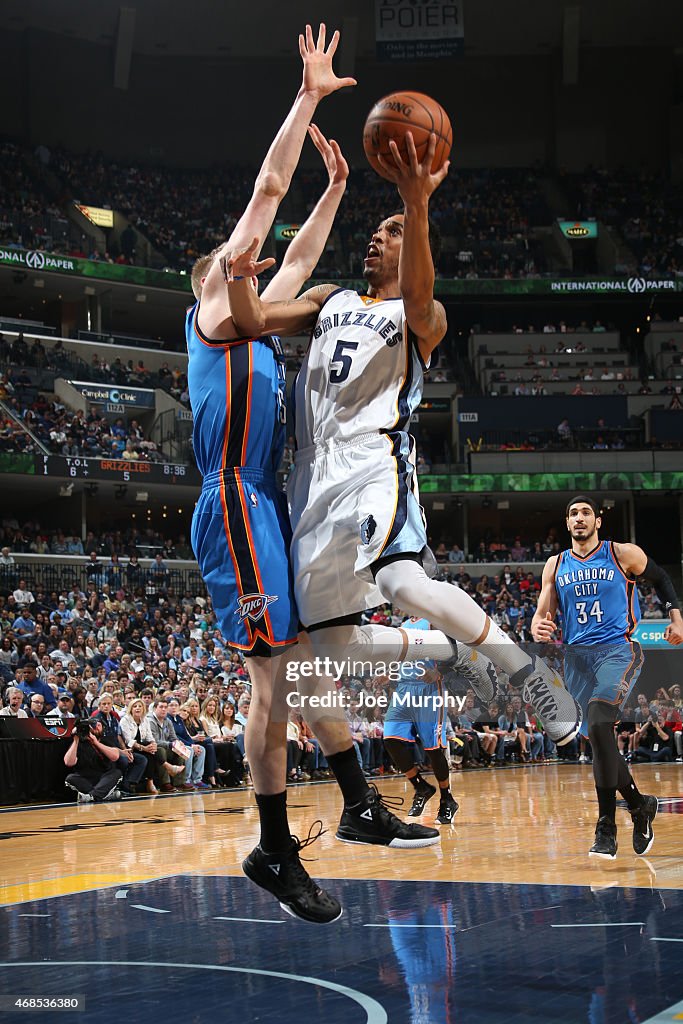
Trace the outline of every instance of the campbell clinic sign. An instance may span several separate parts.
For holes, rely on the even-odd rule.
[[[67,382],[78,391],[89,403],[120,406],[131,408],[153,408],[155,403],[155,394],[153,390],[149,389],[126,387],[115,387],[111,388],[93,383],[71,380]]]

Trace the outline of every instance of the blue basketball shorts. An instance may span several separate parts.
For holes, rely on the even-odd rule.
[[[407,742],[414,742],[418,736],[426,750],[447,746],[446,723],[445,692],[441,684],[421,684],[408,686],[404,684],[397,687],[393,694],[384,721],[384,739],[392,738]]]
[[[293,581],[289,560],[291,533],[284,494],[278,490],[274,475],[258,469],[236,468],[207,476],[193,515],[191,537],[193,549],[209,593],[222,635],[229,645],[254,656],[273,656],[297,641],[298,614],[294,597]]]
[[[581,735],[588,737],[588,707],[591,702],[598,700],[622,709],[636,683],[643,665],[643,655],[640,645],[634,641],[618,644],[568,646],[564,647],[564,677],[566,687],[582,708],[583,720]]]

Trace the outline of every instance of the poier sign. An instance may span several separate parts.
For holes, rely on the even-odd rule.
[[[448,58],[461,54],[464,48],[464,0],[375,0],[376,55],[380,61],[410,61]]]

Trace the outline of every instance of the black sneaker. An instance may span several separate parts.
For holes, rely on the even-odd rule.
[[[282,853],[266,854],[258,844],[242,863],[242,870],[250,880],[275,896],[283,910],[291,915],[312,923],[330,923],[339,919],[343,912],[340,903],[311,879],[301,862],[298,852],[323,835],[322,822],[318,821],[312,826],[308,838],[302,841],[292,835],[290,848]],[[310,835],[314,826],[319,825],[319,831],[314,835]]]
[[[438,814],[435,820],[440,824],[452,824],[455,815],[460,807],[450,793],[447,797],[441,800]]]
[[[427,782],[423,780],[415,790],[412,806],[408,812],[408,816],[413,817],[418,817],[422,815],[426,804],[436,792],[436,788]]]
[[[657,798],[653,796],[644,796],[642,805],[638,810],[630,812],[633,822],[633,849],[637,855],[642,856],[648,853],[654,841],[654,835],[652,824],[656,816],[658,808]]]
[[[439,844],[440,838],[438,830],[402,821],[389,809],[391,805],[398,807],[404,803],[402,797],[392,800],[382,797],[375,786],[370,786],[370,791],[364,800],[355,805],[345,806],[336,835],[339,840],[352,843],[387,846],[395,848],[418,848]]]
[[[607,816],[602,816],[598,821],[595,832],[595,841],[589,852],[589,856],[607,859],[615,859],[618,847],[617,840],[617,828],[615,823],[610,820]]]

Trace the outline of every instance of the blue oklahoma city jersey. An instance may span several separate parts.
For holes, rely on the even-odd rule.
[[[285,432],[286,388],[285,361],[278,338],[265,338],[213,344],[203,338],[197,323],[198,303],[186,313],[186,339],[189,356],[188,381],[194,419],[193,442],[196,461],[203,476],[234,466],[248,466],[276,472],[284,451]]]
[[[284,495],[277,485],[276,472],[284,450],[286,407],[285,361],[278,338],[241,339],[229,342],[212,342],[202,334],[197,321],[198,303],[186,313],[186,339],[189,356],[188,385],[194,420],[193,442],[196,461],[205,480],[192,520],[192,544],[226,643],[252,654],[264,656],[296,640],[298,623],[289,558],[291,532]]]
[[[555,573],[555,586],[559,605],[563,618],[563,639],[566,644],[589,645],[610,645],[628,642],[640,616],[635,580],[625,574],[616,557],[612,542],[603,540],[595,550],[583,558],[570,550],[564,550],[558,558]]]

